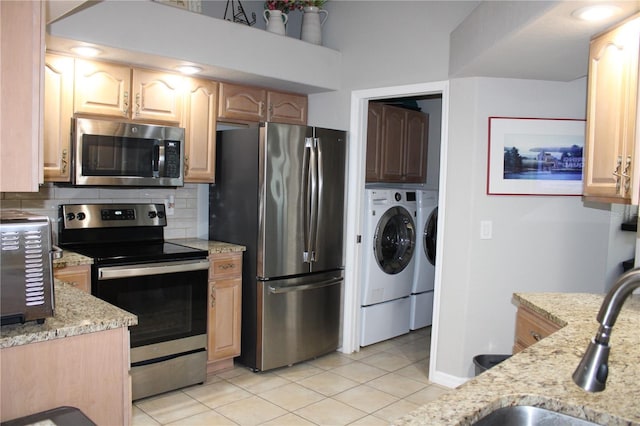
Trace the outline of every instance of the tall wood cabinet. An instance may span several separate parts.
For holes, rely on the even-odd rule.
[[[184,109],[184,117],[181,124],[185,129],[185,167],[184,180],[189,183],[215,183],[215,175],[216,128],[217,120],[217,83],[213,81],[195,78],[187,78],[185,86]]]
[[[593,38],[590,45],[588,87],[587,116],[583,194],[586,198],[598,201],[638,204],[640,175],[637,171],[639,150],[637,125],[638,121],[638,53],[640,45],[640,15],[636,15],[621,24]]]
[[[43,136],[44,140],[44,177],[46,181],[61,182],[66,182],[70,181],[71,141],[71,120],[73,113],[74,58],[70,57],[52,54],[47,54],[45,58],[44,77],[45,75],[44,118]]]
[[[234,357],[240,355],[242,271],[242,252],[234,252],[230,253],[210,254],[208,334],[208,373],[232,367]]]
[[[426,178],[428,141],[428,115],[420,112],[389,105],[370,103],[368,117],[367,152],[366,182],[387,182],[424,183]]]
[[[36,192],[43,179],[42,137],[43,77],[45,23],[46,2],[30,1],[0,1],[0,83],[2,95],[0,97],[0,192]]]
[[[273,91],[257,87],[239,85],[228,83],[220,83],[218,118],[222,121],[245,123],[252,123],[264,121],[268,121],[292,124],[307,125],[307,97],[303,95]]]

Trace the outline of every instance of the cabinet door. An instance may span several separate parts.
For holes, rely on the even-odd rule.
[[[131,71],[129,67],[106,63],[77,59],[75,65],[74,110],[77,113],[97,114],[124,118],[128,118],[130,114],[130,101]]]
[[[214,361],[231,358],[240,354],[241,294],[242,281],[240,277],[233,279],[229,279],[215,280],[210,282],[210,305],[208,345],[208,361]]]
[[[74,59],[70,57],[48,54],[45,58],[44,79],[45,92],[44,99],[44,129],[43,133],[44,143],[44,177],[45,181],[64,182],[70,182],[70,169],[69,165],[71,150],[71,120],[73,113]]]
[[[264,121],[266,117],[265,105],[266,101],[266,90],[253,87],[236,85],[227,83],[220,83],[219,88],[219,103],[218,118],[230,121],[249,122],[257,122]]]
[[[405,182],[418,183],[425,183],[427,162],[428,138],[428,115],[417,111],[406,111],[406,131],[404,169]]]
[[[91,292],[91,270],[89,265],[81,265],[77,266],[69,266],[62,268],[54,268],[54,277],[90,294]]]
[[[560,326],[543,317],[535,312],[524,306],[519,306],[516,318],[516,332],[513,352],[516,353],[546,337],[561,328]]]
[[[185,170],[184,179],[186,183],[215,183],[216,124],[217,120],[217,83],[212,81],[190,78],[187,81],[184,103],[185,114],[182,125],[185,129]]]
[[[219,361],[228,360],[240,354],[241,301],[242,275],[242,253],[223,253],[210,255],[209,286],[208,340],[208,362],[212,365]]]
[[[41,86],[44,58],[45,10],[46,6],[45,2],[17,1],[0,1],[0,84],[2,88],[0,99],[0,191],[37,192],[42,179],[42,102],[44,90]]]
[[[399,182],[403,181],[404,162],[403,145],[405,139],[406,123],[406,116],[405,111],[399,108],[384,106],[382,115],[383,119],[383,138],[384,142],[382,152],[382,168],[381,173],[382,181],[389,182]]]
[[[307,125],[307,97],[303,95],[299,95],[288,93],[273,92],[270,90],[267,94],[267,102],[268,108],[267,121],[290,124]]]
[[[366,182],[379,182],[381,179],[381,161],[383,145],[382,132],[382,105],[375,103],[369,103],[368,111],[366,157]]]
[[[131,118],[134,120],[151,120],[175,123],[179,123],[182,117],[183,90],[182,85],[184,80],[181,75],[149,70],[133,69],[132,90],[133,95],[132,104],[132,113]]]
[[[638,80],[638,59],[640,18],[636,18],[592,40],[590,48],[588,87],[586,144],[585,148],[584,195],[594,197],[610,197],[609,201],[630,202],[632,196],[637,200],[638,186],[632,184],[632,179],[622,175],[635,175],[636,183],[638,174],[635,170],[634,158]]]

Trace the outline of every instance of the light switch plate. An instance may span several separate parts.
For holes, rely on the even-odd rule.
[[[480,223],[480,239],[492,239],[492,221],[490,220],[481,220]]]

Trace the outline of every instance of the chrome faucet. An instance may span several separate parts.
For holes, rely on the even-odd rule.
[[[636,268],[621,275],[607,294],[604,299],[597,316],[600,326],[596,335],[589,344],[581,361],[572,375],[573,381],[579,386],[589,392],[599,392],[604,390],[608,374],[608,359],[610,350],[609,341],[613,326],[624,303],[634,290],[640,287],[640,268]]]

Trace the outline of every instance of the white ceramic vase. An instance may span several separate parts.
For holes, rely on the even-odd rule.
[[[263,11],[263,16],[265,20],[266,24],[266,30],[270,32],[282,35],[286,35],[286,28],[285,26],[288,20],[288,15],[279,10],[271,10],[267,9]]]
[[[307,6],[302,9],[304,13],[302,19],[301,40],[314,44],[321,45],[322,41],[322,35],[321,30],[328,16],[328,12],[315,6]]]

